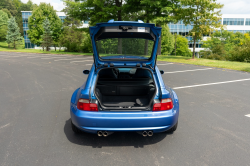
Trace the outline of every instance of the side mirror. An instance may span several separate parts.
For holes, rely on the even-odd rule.
[[[88,75],[90,71],[88,70],[83,70],[83,74],[84,74]]]
[[[164,74],[164,71],[162,70],[159,71],[161,72],[159,73]]]

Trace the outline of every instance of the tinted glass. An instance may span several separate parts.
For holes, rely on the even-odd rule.
[[[110,58],[106,56],[109,56],[115,58],[118,56],[117,58],[123,57],[125,59],[123,60],[130,59],[149,59],[151,56],[153,49],[154,43],[155,42],[150,40],[138,38],[111,38],[109,39],[105,39],[97,41],[96,40],[97,49],[100,58],[108,59]]]

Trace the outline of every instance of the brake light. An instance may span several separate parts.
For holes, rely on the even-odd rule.
[[[169,110],[173,108],[173,103],[171,99],[169,98],[167,99],[162,99],[161,103],[155,103],[153,107],[153,111],[158,111]]]
[[[98,107],[97,104],[94,103],[90,103],[88,99],[79,99],[77,104],[77,108],[80,110],[87,111],[98,111]]]

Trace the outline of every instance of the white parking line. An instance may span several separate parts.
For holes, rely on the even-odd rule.
[[[57,56],[59,57],[52,57],[40,58],[43,59],[54,59],[57,58],[55,59],[59,58],[63,58],[65,57],[61,57]]]
[[[94,58],[92,57],[85,57],[87,58],[83,57],[82,58],[78,58],[64,59],[58,59],[53,61],[63,61],[72,60],[83,59]]]
[[[72,61],[69,63],[75,63],[88,61],[94,61],[92,60],[84,60],[82,61]]]
[[[10,125],[10,123],[7,124],[2,126],[1,125],[0,129],[4,128]]]
[[[28,56],[32,56],[30,55],[0,55],[0,57],[19,57]]]
[[[168,72],[164,72],[164,74],[176,73],[185,72],[196,71],[207,70],[214,69],[212,68],[206,68],[204,69],[200,69],[188,70],[178,71]]]
[[[32,58],[46,58],[50,56],[31,56],[33,57],[26,57],[31,59]]]
[[[17,58],[22,56],[5,56],[2,58]]]
[[[244,116],[249,117],[250,117],[250,114]]]
[[[250,80],[250,78],[248,79],[244,79],[236,80],[221,82],[211,83],[205,84],[201,84],[188,86],[178,87],[172,88],[175,89],[180,89],[187,88],[198,87],[202,86],[215,85],[220,84],[231,83],[235,82],[248,81]]]
[[[174,63],[167,63],[165,64],[156,64],[159,65],[169,65]]]

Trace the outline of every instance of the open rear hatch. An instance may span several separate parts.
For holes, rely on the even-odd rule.
[[[89,27],[93,48],[95,65],[96,69],[103,67],[105,64],[117,66],[133,66],[135,67],[138,63],[142,65],[143,64],[147,66],[155,67],[156,59],[156,55],[158,46],[158,42],[161,34],[161,28],[154,25],[155,24],[144,23],[141,21],[137,22],[123,21],[115,21],[111,20],[107,23],[100,23],[93,27]]]

